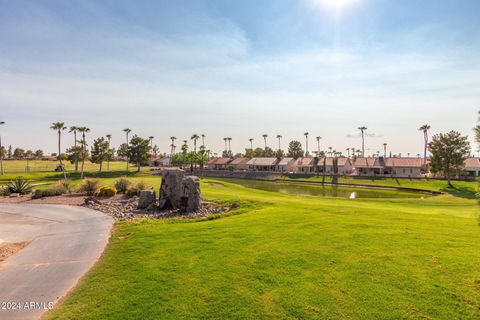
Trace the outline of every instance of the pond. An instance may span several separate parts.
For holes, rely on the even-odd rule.
[[[392,190],[374,189],[351,187],[324,185],[326,186],[296,183],[290,183],[242,179],[220,178],[222,179],[214,178],[217,180],[222,180],[226,182],[238,184],[250,188],[293,195],[306,196],[333,197],[354,199],[379,198],[417,198],[428,197],[432,195],[421,193],[404,191]]]

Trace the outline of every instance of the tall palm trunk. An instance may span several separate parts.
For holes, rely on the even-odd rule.
[[[77,135],[75,130],[74,132],[74,146],[75,150],[77,146]],[[75,172],[78,172],[78,157],[76,157],[75,162]]]
[[[362,157],[366,156],[365,155],[364,150],[364,133],[362,130],[361,134],[362,138]]]
[[[425,129],[424,131],[424,165],[426,165],[427,160],[427,156],[428,140],[428,133]],[[449,184],[450,186],[450,181]]]
[[[129,135],[127,131],[126,136],[127,151],[126,160],[126,169],[127,173],[129,169],[129,164],[128,149],[128,144],[129,142],[128,137]]]
[[[62,169],[63,175],[65,180],[66,180],[66,176],[65,167],[64,169],[61,157],[61,130],[58,130],[58,157],[61,169]]]

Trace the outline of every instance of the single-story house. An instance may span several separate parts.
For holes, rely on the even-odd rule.
[[[337,174],[341,175],[345,175],[350,174],[353,172],[353,165],[350,159],[346,157],[338,157],[338,170]],[[323,157],[318,160],[318,164],[317,165],[319,169],[318,172],[323,172],[323,166],[325,160],[325,174],[334,174],[334,168],[333,164],[334,160],[334,157]]]
[[[473,158],[467,158],[464,163],[465,169],[468,175],[469,176],[473,176],[477,177],[480,176],[480,158],[476,158],[472,157]]]
[[[383,175],[395,177],[409,177],[418,178],[423,176],[426,172],[427,167],[424,163],[424,158],[402,158],[392,157],[385,159],[385,164],[383,172]]]
[[[385,165],[383,157],[358,157],[355,161],[353,167],[355,174],[359,176],[376,176],[383,175],[384,165]]]
[[[295,172],[302,173],[312,173],[316,171],[316,165],[318,161],[318,158],[304,157],[303,158],[299,158],[295,161],[294,166],[294,168]]]
[[[285,173],[293,172],[295,167],[295,159],[293,158],[285,157],[287,158],[283,158],[277,163],[275,171]]]
[[[275,171],[276,165],[278,163],[278,159],[274,158],[258,157],[259,158],[254,158],[250,159],[247,163],[248,169],[252,171]]]
[[[149,161],[149,166],[158,167],[170,166],[171,164],[171,158],[169,157],[152,157]]]
[[[228,164],[228,167],[232,167],[234,171],[235,170],[246,170],[248,169],[248,165],[247,164],[249,160],[249,158],[243,157],[237,157]]]
[[[217,157],[219,158],[214,158],[209,161],[208,160],[207,167],[208,169],[213,170],[225,170],[228,168],[228,164],[232,161],[232,159],[227,157]]]

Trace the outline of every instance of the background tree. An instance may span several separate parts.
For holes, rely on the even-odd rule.
[[[117,155],[118,157],[127,158],[128,156],[128,145],[126,143],[122,143],[119,147],[117,151]]]
[[[200,138],[199,135],[195,134],[193,134],[190,139],[193,140],[194,148],[193,153],[193,162],[196,170],[197,164],[196,154],[197,152],[197,140]]]
[[[480,150],[480,117],[479,116],[477,127],[476,125],[475,129],[474,127],[475,136],[475,139],[478,145],[478,150]],[[479,115],[480,116],[480,110],[478,113]]]
[[[7,155],[8,159],[11,159],[13,155],[13,148],[10,144],[8,148]]]
[[[264,140],[265,148],[266,150],[267,146],[267,141],[266,140],[268,136],[268,134],[263,134],[262,136]]]
[[[86,133],[90,132],[90,129],[87,127],[78,127],[77,130],[82,135],[82,139],[80,142],[81,147],[83,148],[82,152],[81,161],[82,161],[81,168],[81,179],[85,178],[84,177],[84,164],[87,157],[87,150]]]
[[[108,141],[104,139],[106,138],[101,137],[94,140],[91,150],[91,162],[99,165],[99,171],[102,172],[102,170],[103,162],[108,160],[109,156],[109,146]]]
[[[110,148],[111,144],[111,140],[112,136],[111,134],[107,134],[106,136],[108,144],[109,155],[107,159],[107,171],[111,170],[110,169],[109,165],[111,160],[113,160],[113,156],[115,153],[115,151],[114,150]]]
[[[80,162],[83,156],[83,150],[81,146],[77,145],[78,146],[72,146],[71,148],[67,149],[67,159],[70,163],[74,164]]]
[[[275,157],[279,158],[279,159],[284,157],[284,151],[279,149],[279,151],[278,149],[275,153]]]
[[[171,139],[171,143],[172,142],[170,146],[171,146],[171,155],[173,156],[175,152],[175,141],[177,138],[173,136],[169,138]]]
[[[267,146],[264,151],[262,156],[265,157],[275,157],[275,151],[271,148]]]
[[[263,157],[264,153],[265,150],[259,147],[257,147],[253,152],[253,157]]]
[[[365,157],[365,143],[364,145],[365,139],[365,132],[367,129],[367,127],[363,126],[359,127],[358,126],[358,131],[359,129],[361,133],[362,145],[362,157]]]
[[[467,136],[462,136],[458,131],[451,131],[444,134],[441,133],[433,136],[432,141],[428,144],[431,155],[430,158],[430,168],[432,173],[437,174],[437,173],[441,174],[448,179],[448,185],[452,186],[451,181],[451,177],[455,174],[460,172],[464,165],[464,161],[468,156],[471,151]]]
[[[140,172],[141,166],[148,164],[150,150],[149,139],[144,139],[136,135],[134,135],[130,141],[128,148],[128,153],[127,151],[129,161],[133,164],[136,164],[137,168],[137,172]]]
[[[305,156],[308,156],[309,155],[308,148],[308,138],[309,134],[310,133],[306,132],[304,134],[306,141]]]
[[[254,150],[250,148],[246,148],[245,151],[245,157],[250,159],[254,157]]]
[[[58,156],[59,164],[61,168],[63,173],[64,179],[66,179],[66,175],[64,166],[63,165],[61,157],[60,158],[61,152],[61,135],[62,131],[66,129],[66,127],[64,124],[64,122],[54,122],[50,128],[57,131],[58,137]]]
[[[36,159],[40,159],[42,158],[44,154],[43,150],[39,149],[34,152],[34,156]]]
[[[74,126],[72,126],[69,128],[69,132],[72,133],[73,131],[74,139],[74,147],[78,146],[77,145],[77,135],[78,127]],[[78,172],[78,161],[74,163],[75,165],[75,172]]]
[[[281,142],[282,136],[281,135],[277,135],[276,137],[278,140],[278,150],[281,150]]]
[[[17,160],[19,160],[24,159],[25,153],[24,149],[20,148],[15,148],[13,154],[13,158]]]
[[[124,131],[126,135],[126,144],[128,147],[129,143],[129,135],[131,131],[132,130],[128,128],[124,128],[126,129],[123,129],[123,133]],[[126,171],[130,170],[129,169],[129,161],[128,152],[126,152]]]
[[[304,152],[302,148],[302,143],[301,145],[300,141],[294,140],[289,143],[288,151],[287,155],[292,158],[297,159],[304,156]]]
[[[152,149],[152,153],[154,157],[157,157],[159,153],[159,147],[156,145],[154,145]]]
[[[419,128],[419,131],[422,131],[424,136],[424,165],[426,165],[427,158],[428,140],[428,131],[431,127],[429,126],[431,125],[425,124]]]
[[[201,170],[203,170],[205,165],[206,165],[209,160],[209,155],[208,157],[209,152],[205,147],[203,144],[201,147],[200,145],[200,149],[196,157]]]

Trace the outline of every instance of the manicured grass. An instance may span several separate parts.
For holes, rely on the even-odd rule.
[[[28,167],[29,171],[27,171],[27,164],[26,160],[3,160],[4,172],[7,173],[21,173],[43,171],[54,171],[59,162],[55,161],[29,160],[28,163]],[[114,171],[125,170],[126,166],[125,162],[118,161],[114,161],[109,163],[109,170]],[[84,171],[99,171],[99,165],[91,163],[90,161],[86,161],[84,167]],[[75,168],[74,164],[72,164],[68,161],[62,161],[67,171],[73,171]],[[103,165],[103,169],[107,172],[107,166],[106,161]],[[81,164],[79,164],[80,169]]]
[[[422,199],[401,199],[353,200],[292,196],[246,188],[225,182],[213,183],[204,179],[202,186],[205,198],[242,204],[240,214],[210,221],[184,223],[179,220],[122,222],[116,224],[115,231],[103,257],[65,301],[47,314],[46,319],[304,319],[478,319],[480,315],[480,231],[476,201],[447,195]],[[154,176],[145,179],[158,187],[159,179]]]

